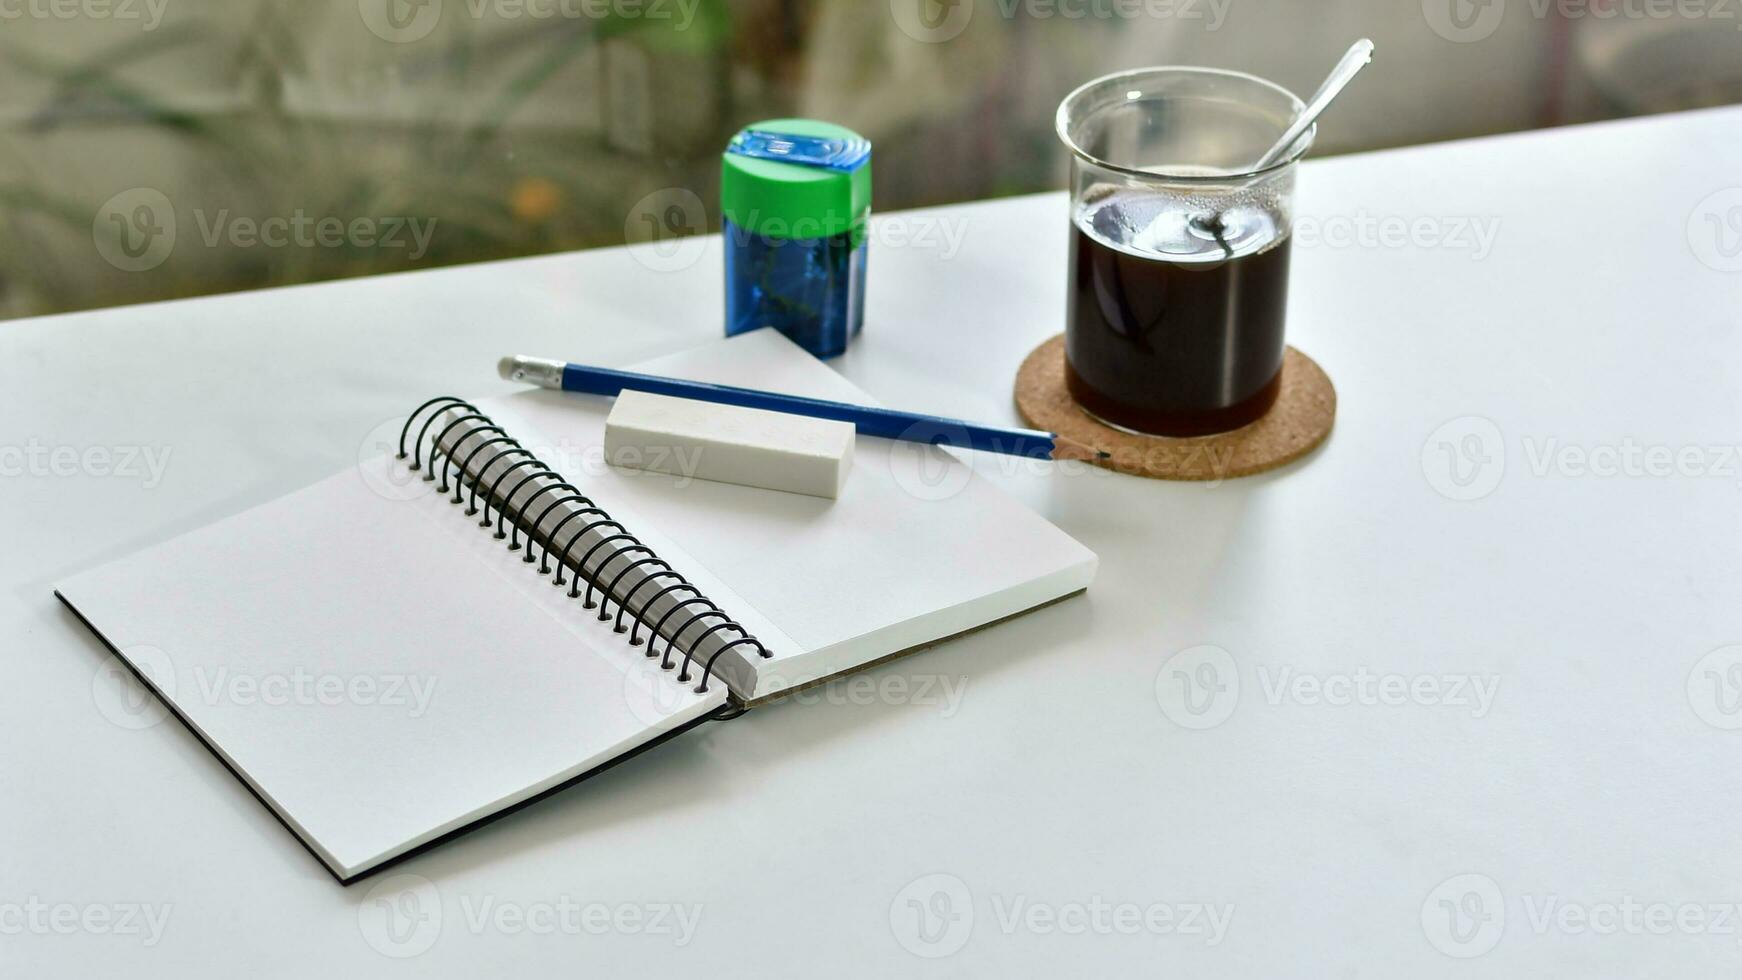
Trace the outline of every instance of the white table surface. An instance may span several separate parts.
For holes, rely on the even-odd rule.
[[[1297,249],[1290,333],[1338,382],[1342,413],[1329,446],[1287,472],[1210,487],[1030,471],[988,458],[977,467],[1101,554],[1101,575],[1088,595],[875,671],[881,694],[851,687],[707,728],[356,888],[344,889],[174,720],[137,730],[116,722],[111,658],[50,596],[61,577],[352,466],[370,431],[432,393],[501,394],[494,359],[515,351],[622,364],[715,337],[720,304],[718,241],[687,271],[655,272],[622,249],[0,324],[0,447],[149,449],[166,468],[104,476],[100,455],[60,476],[51,455],[0,454],[0,653],[0,973],[10,977],[661,975],[1155,974],[1201,977],[1733,976],[1742,953],[1741,872],[1741,671],[1742,593],[1742,273],[1724,270],[1742,224],[1742,182],[1742,110],[1730,109],[1312,162],[1302,171],[1300,208],[1327,240]],[[886,234],[873,257],[867,333],[838,369],[889,404],[1014,423],[1009,381],[1025,352],[1062,327],[1067,202],[1055,194],[884,217],[885,230],[962,233],[958,254]],[[568,904],[623,914],[700,906],[693,935],[632,924],[598,932]],[[390,933],[382,900],[419,881],[422,917]],[[1182,678],[1220,679],[1222,689],[1203,715],[1181,708]],[[1381,221],[1416,229],[1414,242],[1342,238]],[[128,909],[168,914],[161,932],[119,928]],[[1206,935],[1191,906],[1233,909],[1224,932]],[[1458,227],[1498,230],[1488,251]],[[1706,212],[1737,223],[1715,239]]]

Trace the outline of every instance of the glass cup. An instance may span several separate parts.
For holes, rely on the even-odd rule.
[[[1087,83],[1064,100],[1057,115],[1058,134],[1072,153],[1072,239],[1067,319],[1067,382],[1075,401],[1106,423],[1143,434],[1188,438],[1238,429],[1265,416],[1281,389],[1296,166],[1317,135],[1312,129],[1276,165],[1257,171],[1253,166],[1283,134],[1304,105],[1286,89],[1252,75],[1211,69],[1166,67],[1115,74]]]

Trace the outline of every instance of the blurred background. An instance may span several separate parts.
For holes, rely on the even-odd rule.
[[[615,244],[717,230],[718,155],[733,131],[760,118],[797,114],[842,122],[875,141],[875,206],[881,211],[1062,188],[1066,161],[1051,128],[1058,100],[1099,73],[1154,64],[1199,64],[1251,71],[1308,94],[1354,37],[1374,37],[1380,56],[1322,125],[1317,156],[1742,101],[1742,0],[469,0],[0,0],[0,229],[0,319]]]

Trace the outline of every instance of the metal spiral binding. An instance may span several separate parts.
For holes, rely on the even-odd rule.
[[[580,600],[586,610],[598,609],[600,622],[612,621],[611,604],[616,603],[614,632],[628,632],[630,646],[642,646],[641,630],[648,629],[646,659],[659,658],[662,670],[678,670],[677,680],[688,684],[699,645],[717,635],[724,642],[703,665],[696,693],[706,693],[718,659],[735,648],[753,648],[763,660],[773,653],[583,492],[545,464],[468,401],[450,396],[425,401],[407,420],[399,437],[397,457],[429,482],[438,482],[438,458],[442,458],[437,489],[454,505],[467,504],[466,516],[482,516],[478,526],[487,530],[492,524],[490,509],[496,509],[494,538],[508,540],[509,551],[524,551],[522,562],[537,565],[539,575],[553,575],[554,586],[570,585],[568,598]],[[537,531],[558,507],[578,503],[582,508],[563,517],[541,543]],[[673,658],[679,642],[693,627],[711,622],[687,647],[680,663]],[[596,530],[603,536],[575,560],[574,546]],[[620,586],[636,571],[648,572],[620,598],[615,598]],[[648,621],[657,603],[671,598],[673,605],[651,625]],[[649,583],[662,583],[633,611],[630,605]],[[514,460],[485,484],[484,476],[496,463]],[[579,520],[579,526],[559,548],[562,531]],[[668,635],[664,628],[687,609],[679,626]],[[413,426],[427,413],[414,441],[407,445]],[[462,452],[464,442],[478,436],[489,436]],[[543,500],[535,519],[526,519],[534,504]],[[662,657],[656,647],[662,635],[668,642]],[[474,469],[474,462],[488,451],[488,460]],[[612,574],[608,567],[621,559],[624,564]]]

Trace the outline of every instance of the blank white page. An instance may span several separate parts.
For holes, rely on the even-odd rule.
[[[1056,527],[972,472],[961,460],[938,448],[860,437],[853,469],[838,501],[611,467],[586,452],[602,445],[609,398],[540,391],[503,400],[544,439],[562,448],[554,462],[571,480],[645,519],[798,646],[798,650],[755,665],[757,687],[741,696],[758,698],[1008,617],[1088,587],[1096,571],[1097,556]],[[773,330],[760,330],[634,366],[640,372],[868,405],[877,404],[866,393]],[[726,611],[742,618],[750,613],[730,606]]]
[[[598,767],[723,705],[723,683],[700,696],[644,658],[464,515],[419,481],[402,493],[383,480],[390,464],[384,458],[253,510],[74,578],[59,589],[64,598],[140,671],[206,742],[249,782],[342,880]]]

